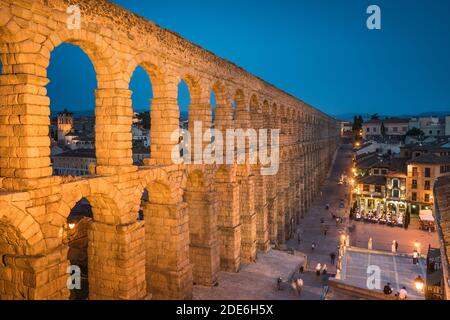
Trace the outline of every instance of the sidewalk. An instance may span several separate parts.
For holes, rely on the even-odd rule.
[[[299,229],[300,233],[300,245],[297,238],[288,240],[286,245],[308,255],[308,261],[307,272],[300,277],[304,280],[304,294],[301,299],[319,299],[322,291],[323,282],[322,277],[315,277],[314,268],[318,263],[327,265],[328,273],[334,274],[337,268],[330,263],[330,253],[335,252],[337,257],[337,250],[339,243],[339,238],[342,233],[345,233],[348,220],[348,211],[349,213],[348,200],[346,197],[350,192],[350,185],[338,185],[338,181],[341,175],[351,167],[351,158],[352,150],[350,146],[346,145],[339,147],[333,168],[329,177],[322,188],[322,196],[316,199],[300,223]],[[332,219],[331,213],[343,218],[344,222],[336,227],[336,221]],[[328,227],[328,231],[326,236],[323,235],[321,223],[322,217]],[[339,209],[340,199],[344,199],[345,208]],[[311,250],[311,244],[315,241],[316,247],[314,251]],[[325,209],[326,204],[330,204],[330,210]]]

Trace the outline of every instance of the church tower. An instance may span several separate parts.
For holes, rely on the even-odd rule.
[[[67,133],[68,134],[73,128],[73,114],[65,109],[64,111],[58,113],[57,121],[58,133],[58,142],[60,143],[64,143],[64,139]]]

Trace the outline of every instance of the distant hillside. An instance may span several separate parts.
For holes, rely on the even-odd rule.
[[[418,114],[412,114],[390,115],[380,115],[378,116],[382,119],[390,117],[401,118],[422,117],[427,117],[431,116],[440,117],[444,117],[448,115],[450,115],[450,110],[448,111],[429,111]],[[362,116],[364,120],[369,120],[372,114],[364,113],[343,113],[341,114],[332,115],[337,119],[342,120],[352,121],[355,115],[360,115]]]

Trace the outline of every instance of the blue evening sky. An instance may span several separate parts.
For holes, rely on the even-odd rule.
[[[419,113],[430,111],[450,111],[450,0],[375,0],[371,1],[353,0],[264,0],[239,0],[215,1],[207,0],[161,1],[114,0],[114,2],[162,26],[178,33],[187,39],[239,65],[245,69],[327,113],[334,115],[357,112],[393,115]],[[77,48],[65,44],[53,52],[48,75],[52,82],[48,87],[53,109],[93,109],[94,102],[95,74],[88,58]],[[135,109],[143,109],[148,107],[151,94],[151,86],[145,73],[138,69],[132,79],[133,101]],[[371,3],[381,7],[382,30],[368,30],[366,26],[366,9]],[[181,94],[182,110],[189,103],[185,88]]]

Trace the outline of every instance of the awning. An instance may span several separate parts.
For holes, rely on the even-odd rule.
[[[432,210],[420,210],[419,216],[420,218],[420,220],[425,221],[434,222],[434,218],[432,212]]]

